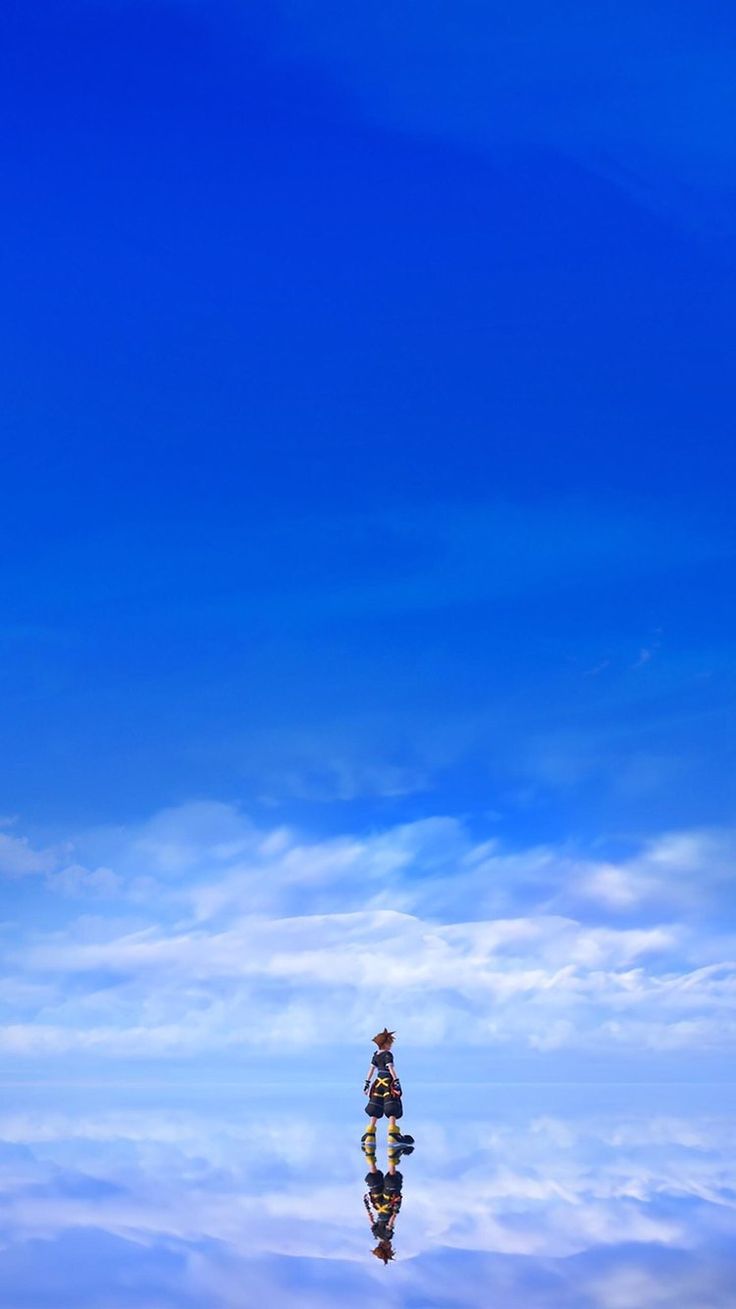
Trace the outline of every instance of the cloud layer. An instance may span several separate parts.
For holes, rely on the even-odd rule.
[[[262,1056],[307,1056],[311,1044],[338,1030],[340,1043],[363,1046],[384,1020],[403,1032],[408,1049],[441,1043],[499,1054],[587,1051],[610,1056],[732,1054],[735,1038],[736,946],[722,907],[733,859],[733,831],[668,832],[630,848],[624,856],[546,846],[509,850],[469,832],[458,818],[438,817],[374,832],[310,840],[286,828],[261,831],[232,805],[200,802],[161,812],[132,830],[97,830],[40,850],[11,831],[4,835],[6,873],[23,884],[32,908],[43,903],[44,931],[33,911],[23,926],[6,925],[6,974],[0,981],[0,1050],[15,1056],[88,1054],[136,1058],[188,1057],[212,1051],[229,1058],[256,1047]]]
[[[128,1305],[141,1278],[151,1301],[181,1306],[205,1288],[208,1304],[242,1305],[243,1285],[280,1304],[296,1303],[287,1271],[297,1265],[312,1305],[367,1304],[375,1288],[371,1241],[362,1203],[364,1164],[355,1156],[354,1123],[319,1106],[306,1116],[287,1098],[263,1114],[259,1098],[239,1093],[237,1105],[211,1095],[201,1107],[185,1100],[74,1100],[54,1109],[43,1094],[30,1110],[10,1101],[0,1115],[0,1172],[3,1182],[4,1286],[33,1293],[33,1303],[45,1305],[44,1280],[55,1269],[59,1302],[74,1283],[77,1304],[100,1304],[96,1278],[104,1275],[106,1301]],[[734,1174],[726,1149],[733,1132],[732,1116],[682,1106],[664,1112],[627,1094],[604,1109],[578,1100],[563,1107],[539,1097],[531,1107],[512,1097],[492,1105],[448,1100],[440,1115],[417,1115],[418,1151],[404,1166],[404,1200],[397,1224],[395,1276],[382,1294],[392,1304],[486,1304],[489,1284],[511,1305],[628,1309],[633,1304],[726,1305],[734,1258],[728,1246],[734,1227]],[[53,1256],[26,1267],[20,1254],[41,1240]],[[323,1148],[328,1129],[333,1149]]]

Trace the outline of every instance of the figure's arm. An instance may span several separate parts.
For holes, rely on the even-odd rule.
[[[393,1062],[388,1064],[388,1070],[392,1079],[393,1087],[396,1094],[400,1096],[402,1092],[401,1084],[395,1069]]]
[[[375,1066],[371,1063],[364,1083],[364,1093],[368,1094],[372,1080],[372,1076],[375,1071]]]

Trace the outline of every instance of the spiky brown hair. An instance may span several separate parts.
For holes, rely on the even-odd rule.
[[[382,1260],[385,1265],[395,1257],[395,1253],[390,1242],[391,1241],[381,1241],[372,1251],[373,1255]]]
[[[392,1032],[385,1028],[371,1039],[381,1049],[388,1045],[393,1044],[395,1037],[395,1032]]]

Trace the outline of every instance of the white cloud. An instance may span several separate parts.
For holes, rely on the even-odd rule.
[[[734,835],[729,830],[663,833],[617,861],[545,845],[507,852],[497,840],[474,840],[457,818],[435,817],[374,832],[306,840],[287,827],[260,830],[233,806],[203,802],[161,812],[137,827],[82,834],[73,855],[60,845],[55,869],[37,859],[39,895],[47,886],[101,906],[113,898],[118,918],[82,916],[13,943],[14,977],[26,986],[26,1005],[8,1003],[0,1033],[0,1049],[20,1054],[62,1054],[79,1051],[126,1057],[243,1050],[254,1040],[264,1050],[303,1050],[338,1019],[345,1040],[363,1041],[376,1013],[387,1014],[420,1045],[448,1039],[471,1046],[551,1053],[566,1050],[687,1051],[731,1049],[736,1035],[729,1011],[736,989],[736,942],[706,920],[709,903],[718,904],[733,863]]]
[[[25,837],[17,837],[0,830],[0,875],[13,878],[35,874],[51,872],[57,865],[63,853],[63,848],[48,847],[36,850]]]
[[[416,1044],[448,1038],[471,1045],[515,1045],[533,1049],[637,1047],[656,1049],[717,1046],[733,1042],[735,1027],[722,1013],[736,990],[736,965],[683,971],[664,966],[676,935],[669,929],[621,930],[587,927],[567,918],[549,917],[442,925],[391,910],[274,919],[242,916],[224,930],[142,931],[97,941],[40,941],[24,953],[22,964],[36,977],[113,975],[119,985],[76,996],[58,1007],[58,1022],[51,1023],[53,1010],[46,1006],[44,1022],[0,1027],[0,1049],[29,1053],[90,1050],[117,1055],[187,1053],[204,1049],[258,1048],[304,1050],[340,1016],[345,1040],[367,1039],[366,1014],[388,1007]]]
[[[0,1139],[29,1148],[19,1171],[17,1150],[11,1157],[15,1199],[5,1212],[5,1240],[13,1242],[40,1236],[52,1241],[79,1227],[94,1228],[146,1244],[174,1239],[200,1245],[203,1238],[241,1258],[271,1252],[343,1261],[364,1257],[367,1234],[361,1202],[363,1168],[354,1164],[354,1123],[328,1113],[334,1149],[324,1152],[327,1106],[319,1104],[310,1118],[273,1106],[255,1134],[246,1116],[255,1103],[248,1100],[235,1111],[210,1101],[202,1112],[174,1106],[167,1111],[118,1105],[80,1113],[37,1106],[32,1113],[5,1109],[0,1116]],[[531,1117],[508,1104],[499,1107],[491,1131],[484,1105],[447,1121],[427,1116],[418,1125],[420,1145],[409,1167],[397,1240],[403,1258],[411,1260],[438,1248],[564,1260],[573,1255],[637,1244],[642,1259],[650,1246],[686,1252],[706,1241],[715,1214],[733,1206],[734,1166],[726,1151],[732,1120],[663,1118],[637,1112],[594,1114],[569,1111],[566,1116]],[[431,1151],[422,1152],[421,1141],[433,1143]],[[84,1178],[95,1178],[87,1194]]]
[[[115,896],[121,891],[122,879],[109,868],[103,867],[88,869],[79,864],[73,863],[61,868],[49,876],[49,884],[52,888],[69,896],[91,895],[106,898]]]
[[[165,810],[134,829],[101,829],[80,835],[74,844],[36,851],[24,840],[0,835],[9,844],[8,860],[27,871],[46,872],[51,888],[112,896],[124,891],[129,898],[145,901],[155,895],[160,906],[189,905],[200,923],[237,912],[275,914],[328,912],[389,908],[441,919],[507,917],[526,912],[635,915],[639,910],[664,913],[713,907],[721,897],[736,865],[736,832],[728,828],[669,832],[645,840],[624,858],[594,857],[569,845],[535,845],[507,851],[495,840],[473,840],[462,822],[454,817],[432,817],[376,831],[305,840],[286,826],[260,830],[233,805],[199,802]]]

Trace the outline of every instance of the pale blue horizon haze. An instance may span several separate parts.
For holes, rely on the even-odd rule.
[[[388,7],[280,0],[266,6],[222,0],[71,0],[8,8],[0,57],[4,154],[0,629],[1,1151],[6,1186],[0,1280],[12,1309],[170,1309],[241,1304],[240,1279],[278,1304],[368,1303],[377,1277],[394,1305],[482,1304],[484,1280],[495,1302],[546,1309],[725,1309],[729,1293],[736,981],[734,688],[735,15],[721,0],[597,6],[433,0]],[[397,1030],[396,1056],[418,1149],[404,1164],[403,1261],[385,1269],[368,1255],[361,1209],[363,1081],[375,1030]],[[37,1273],[36,1245],[55,1250],[54,1276]],[[454,1218],[432,1199],[455,1196]],[[317,1144],[334,1131],[335,1158]]]

